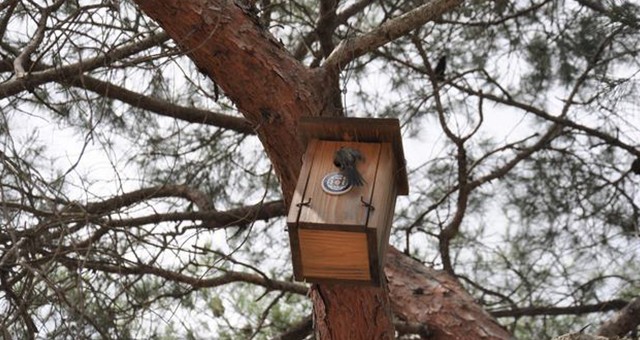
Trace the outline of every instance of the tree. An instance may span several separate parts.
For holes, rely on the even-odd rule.
[[[638,6],[630,2],[554,1],[356,1],[348,3],[333,1],[169,1],[101,2],[8,0],[1,4],[0,47],[3,59],[0,202],[2,223],[0,265],[2,331],[5,338],[129,338],[133,337],[304,338],[311,334],[311,308],[317,337],[392,338],[394,329],[404,336],[477,339],[481,334],[494,338],[543,338],[579,330],[591,321],[595,331],[605,336],[624,335],[637,328],[638,207],[635,200],[638,119],[633,115],[637,94]],[[400,118],[406,136],[412,195],[400,204],[391,242],[404,252],[390,251],[385,270],[389,284],[380,288],[320,285],[310,287],[292,281],[283,222],[301,163],[302,147],[296,142],[299,117],[346,115]]]

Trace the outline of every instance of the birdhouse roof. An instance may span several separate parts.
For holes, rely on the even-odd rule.
[[[398,182],[398,195],[408,195],[408,182],[402,140],[400,132],[400,127],[398,119],[390,118],[363,118],[341,117],[301,117],[299,128],[302,143],[305,148],[310,140],[314,139],[336,141],[362,142],[369,143],[391,143],[395,158],[396,166],[396,174]]]

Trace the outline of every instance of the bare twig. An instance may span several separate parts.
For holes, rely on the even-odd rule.
[[[63,4],[65,0],[57,0],[54,4],[46,8],[42,9],[40,14],[41,16],[37,26],[36,32],[30,41],[24,48],[14,61],[15,77],[19,79],[26,77],[26,72],[24,68],[25,63],[43,40],[47,22],[49,18],[49,16]]]

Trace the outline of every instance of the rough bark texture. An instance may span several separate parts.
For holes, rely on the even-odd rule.
[[[635,298],[612,318],[606,322],[598,329],[597,334],[606,337],[623,336],[639,326],[640,322],[640,298]]]
[[[387,290],[375,287],[363,287],[348,285],[317,285],[315,289],[311,289],[310,296],[314,306],[314,312],[315,334],[317,339],[394,339],[395,337]]]
[[[446,339],[472,340],[483,339],[512,339],[511,335],[494,320],[490,315],[474,302],[472,297],[463,289],[457,281],[444,271],[437,271],[426,267],[391,247],[387,254],[385,272],[389,280],[390,296],[392,307],[397,317],[408,322],[416,322],[426,325],[431,340]]]

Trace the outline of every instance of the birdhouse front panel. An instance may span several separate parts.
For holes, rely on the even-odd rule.
[[[340,231],[352,226],[354,230],[363,230],[366,225],[369,210],[361,201],[370,202],[372,194],[380,148],[380,144],[325,141],[319,141],[316,145],[315,153],[308,177],[307,187],[302,198],[302,202],[309,202],[308,206],[300,211],[298,222],[302,224],[306,224],[310,227],[317,225],[328,229],[338,224]],[[363,160],[356,163],[357,170],[362,176],[365,183],[361,186],[352,186],[347,193],[333,192],[327,188],[327,176],[341,172],[334,164],[334,155],[341,148],[347,147],[362,152]]]
[[[312,140],[309,144],[288,218],[294,265],[294,273],[297,279],[317,282],[326,281],[373,283],[379,283],[379,236],[386,233],[367,226],[368,222],[374,212],[371,205],[375,184],[381,180],[378,176],[378,166],[384,144],[335,141]],[[349,177],[341,175],[346,171],[344,156],[353,161],[353,165],[358,174],[357,185],[352,183],[342,183]]]

